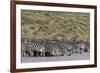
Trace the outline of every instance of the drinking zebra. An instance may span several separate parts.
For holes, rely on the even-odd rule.
[[[42,56],[43,54],[44,49],[45,50],[44,46],[42,45],[42,41],[40,40],[26,39],[23,40],[22,38],[21,44],[22,42],[21,47],[22,52],[21,50],[22,53],[22,56],[26,56],[27,55],[28,56]],[[25,54],[26,54],[26,55],[25,55]]]
[[[63,53],[62,48],[60,44],[58,44],[58,42],[53,41],[49,41],[49,40],[45,42],[45,48],[47,52],[48,50],[51,54],[51,55],[55,56],[59,56],[63,55]]]
[[[76,44],[69,40],[64,40],[50,39],[30,39],[22,38],[21,41],[21,52],[22,56],[27,56],[31,57],[29,56],[33,57],[32,56],[36,57],[40,56],[38,57],[54,56],[64,56],[62,55],[68,56],[72,56],[70,55],[77,53],[75,52],[82,54],[82,52],[88,52],[89,50],[89,43],[85,42],[81,40],[82,41],[77,41],[77,43]]]
[[[32,56],[33,52],[32,53],[32,49],[28,42],[28,39],[24,38],[22,38],[21,41],[21,53],[23,57],[30,56]]]
[[[69,56],[73,53],[73,45],[71,41],[66,40],[62,40],[58,42],[58,45],[59,43],[62,48],[63,52],[64,55]]]
[[[78,41],[76,46],[78,47],[78,51],[81,55],[83,52],[88,52],[89,50],[89,43],[88,43],[84,41],[80,40],[81,41]]]

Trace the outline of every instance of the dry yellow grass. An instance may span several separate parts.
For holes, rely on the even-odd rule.
[[[89,17],[90,19],[90,14],[88,13],[83,13],[67,12],[56,12],[52,11],[54,12],[50,11],[38,11],[26,10],[22,10],[21,13],[21,37],[28,38],[35,38],[37,39],[40,38],[38,39],[43,38],[48,38],[48,39],[52,38],[56,38],[60,39],[65,38],[69,39],[75,36],[79,36],[80,39],[85,40],[89,39],[89,35],[90,31],[89,33],[90,28],[90,24],[89,21],[90,23]]]

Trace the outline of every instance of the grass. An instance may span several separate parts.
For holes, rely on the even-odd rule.
[[[48,39],[55,38],[60,39],[65,38],[69,39],[75,36],[79,36],[79,38],[86,41],[88,38],[89,40],[90,22],[90,15],[89,13],[85,13],[69,12],[65,12],[49,11],[42,11],[26,10],[21,10],[21,37],[26,38],[37,38],[35,39],[48,38]]]

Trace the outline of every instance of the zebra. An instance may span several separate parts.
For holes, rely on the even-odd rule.
[[[86,48],[85,46],[84,52],[90,52],[90,42],[85,42]]]
[[[22,38],[21,43],[21,50],[22,56],[41,56],[43,54],[40,52],[46,49],[42,46],[42,44],[41,40],[35,39],[30,39]]]
[[[30,45],[32,46],[32,50],[34,54],[34,56],[44,56],[45,51],[45,47],[43,45],[43,41],[45,40],[38,39],[34,39],[30,41],[29,44]]]
[[[30,47],[28,43],[28,39],[24,38],[22,38],[21,41],[21,56],[23,57],[27,57],[31,56],[32,52],[33,53],[31,48]]]
[[[52,46],[52,42],[51,44],[50,41],[46,39],[43,44],[43,45],[45,48],[45,56],[54,56],[54,54],[52,53],[54,49],[53,44]]]
[[[38,57],[51,56],[65,56],[63,55],[67,56],[71,56],[74,52],[77,52],[81,54],[83,52],[84,52],[88,51],[89,45],[89,44],[83,41],[78,41],[76,45],[75,44],[74,45],[72,41],[68,40],[61,40],[55,39],[57,40],[53,39],[30,39],[22,38],[21,41],[21,50],[22,56],[30,56],[28,57],[32,56],[36,57],[40,56]]]
[[[65,41],[63,40],[64,41],[60,40],[55,39],[57,40],[48,40],[48,42],[46,42],[48,46],[46,46],[50,49],[52,49],[52,51],[51,51],[54,56],[60,56],[63,55],[61,56],[66,55],[70,56],[73,52],[73,47],[72,42],[71,42],[67,40]]]
[[[56,56],[59,55],[59,52],[61,52],[58,50],[58,47],[56,46],[57,45],[51,42],[50,41],[49,39],[34,39],[34,40],[31,40],[31,42],[29,42],[29,45],[31,45],[32,46],[33,52],[34,52],[35,56]],[[59,52],[58,52],[59,51]]]
[[[71,55],[73,52],[73,45],[71,41],[65,40],[60,41],[58,42],[61,46],[63,49],[62,48],[64,55],[68,56],[72,56]]]
[[[56,56],[61,56],[59,55],[63,54],[61,50],[61,46],[56,42],[52,40],[53,41],[49,40],[46,40],[44,46],[45,46],[45,50],[49,52],[51,54],[49,55]]]
[[[81,55],[82,53],[83,52],[88,52],[89,50],[89,43],[86,42],[82,40],[81,40],[77,42],[78,51]]]

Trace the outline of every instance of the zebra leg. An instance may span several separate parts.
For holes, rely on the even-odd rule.
[[[26,51],[23,53],[24,57],[28,57],[29,56],[29,52],[27,51]]]
[[[85,47],[84,52],[88,52],[88,49],[86,48]]]
[[[34,52],[34,57],[38,56],[37,55],[37,51],[36,50],[32,51]]]
[[[48,52],[45,52],[45,56],[50,56],[50,52],[46,51]]]
[[[70,56],[71,56],[71,50],[69,49],[67,49],[67,55]]]
[[[84,48],[80,48],[79,51],[81,55],[82,53],[82,49]]]
[[[41,56],[44,57],[45,56],[45,52],[43,52],[45,51],[41,52]]]
[[[38,51],[36,51],[35,56],[36,58],[38,55]]]
[[[39,51],[39,56],[42,57],[43,56],[43,52]]]

